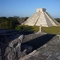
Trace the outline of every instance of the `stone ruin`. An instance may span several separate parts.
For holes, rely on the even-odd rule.
[[[18,60],[20,58],[21,54],[21,43],[23,39],[23,35],[18,32],[19,31],[12,30],[8,30],[0,29],[0,60]]]
[[[38,8],[34,14],[21,24],[23,25],[36,26],[38,26],[49,27],[52,26],[60,26],[60,24],[47,12],[45,8]]]
[[[60,34],[59,36],[57,36],[54,34],[43,34],[45,33],[34,34],[36,33],[27,35],[22,35],[21,32],[14,30],[8,30],[0,29],[0,60],[43,60],[41,59],[46,60],[60,60],[60,37],[59,39]]]

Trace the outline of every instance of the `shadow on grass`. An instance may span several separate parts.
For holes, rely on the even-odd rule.
[[[43,45],[53,38],[55,35],[53,34],[48,34],[44,35],[40,37],[27,41],[29,42],[22,43],[22,47],[24,45],[28,46],[32,46],[33,48],[32,52],[34,50],[35,50]],[[27,36],[27,38],[28,38],[28,37]]]

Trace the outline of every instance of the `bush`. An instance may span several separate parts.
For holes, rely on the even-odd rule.
[[[31,32],[35,32],[39,31],[39,27],[37,26],[31,26],[23,25],[19,25],[21,26],[17,26],[15,29],[20,31]]]

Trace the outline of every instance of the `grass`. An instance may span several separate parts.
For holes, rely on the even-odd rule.
[[[32,26],[24,25],[20,25],[16,27],[16,30],[24,31],[33,32],[38,32],[39,30],[39,26]],[[47,33],[54,34],[60,34],[60,26],[53,26],[51,27],[42,27],[42,31]]]
[[[33,30],[36,32],[40,31],[39,30],[39,26],[32,26]]]
[[[38,32],[39,31],[39,27],[37,26],[32,26],[24,25],[20,25],[16,27],[16,30],[25,31],[29,31]]]
[[[47,33],[54,34],[60,34],[60,26],[53,26],[51,27],[42,27],[42,31]]]

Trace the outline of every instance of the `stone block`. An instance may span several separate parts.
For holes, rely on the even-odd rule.
[[[19,34],[14,35],[13,37],[10,37],[9,39],[7,39],[8,40],[8,43],[5,44],[6,43],[0,42],[0,60],[18,60],[18,58],[20,58],[20,52],[21,52],[21,44],[23,39],[23,35]],[[11,38],[11,39],[10,39]],[[11,40],[11,41],[10,41]]]

